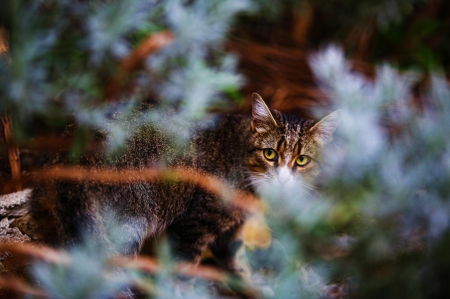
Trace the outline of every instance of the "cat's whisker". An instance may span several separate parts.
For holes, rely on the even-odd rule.
[[[302,193],[300,193],[306,195],[307,199],[315,200],[314,196],[309,192],[308,191],[307,189],[302,189]]]
[[[320,193],[318,192],[316,187],[310,184],[304,182],[302,185],[309,190],[310,190],[315,194],[318,196],[320,196]]]
[[[320,198],[320,193],[317,191],[315,187],[309,184],[302,182],[303,183],[299,183],[299,188],[296,188],[297,192],[299,192],[300,195],[303,196],[309,200],[318,200],[316,199]]]
[[[305,192],[308,196],[310,200],[315,201],[317,200],[317,198],[314,193],[305,190]]]
[[[262,185],[267,182],[266,177],[263,173],[251,172],[246,172],[247,182],[245,185],[245,187],[247,187],[252,186],[256,188]]]
[[[314,187],[310,186],[305,186],[307,189],[308,190],[312,193],[313,199],[321,198],[320,197],[321,195],[320,194]]]

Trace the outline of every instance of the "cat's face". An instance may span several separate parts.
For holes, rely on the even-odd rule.
[[[254,94],[252,112],[253,116],[252,125],[252,135],[251,146],[247,158],[248,172],[250,183],[258,190],[265,185],[277,186],[282,188],[289,187],[311,188],[310,184],[319,173],[320,169],[319,161],[321,148],[329,142],[334,131],[339,122],[339,111],[334,112],[315,124],[314,121],[287,115],[275,110],[269,110],[259,95]]]

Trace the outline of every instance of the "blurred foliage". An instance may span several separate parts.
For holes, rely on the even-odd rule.
[[[151,92],[164,99],[162,106],[184,106],[187,119],[201,116],[211,105],[213,98],[217,100],[224,99],[222,95],[238,89],[242,78],[234,72],[235,60],[230,54],[225,53],[221,44],[235,15],[239,12],[251,9],[250,1],[196,1],[192,3],[181,1],[149,1],[5,1],[2,10],[2,22],[9,32],[9,53],[5,54],[0,71],[0,112],[9,111],[17,123],[14,127],[18,139],[28,131],[22,126],[35,116],[50,126],[64,127],[68,122],[74,120],[81,126],[98,128],[105,127],[109,110],[101,99],[109,80],[115,76],[122,60],[131,53],[134,46],[152,33],[165,29],[171,30],[177,37],[173,43],[148,59],[144,70],[133,76],[138,76],[133,85],[133,93],[117,95],[117,99],[130,108],[139,106],[141,102],[147,100]],[[124,135],[117,126],[112,134]]]
[[[448,73],[450,66],[450,39],[446,33],[449,29],[450,5],[447,1],[435,0],[375,0],[355,1],[337,0],[333,1],[319,0],[289,0],[276,2],[260,0],[260,15],[256,18],[246,18],[238,30],[250,31],[251,35],[245,34],[245,38],[256,38],[270,43],[291,45],[296,39],[297,32],[293,30],[300,21],[307,29],[305,43],[300,48],[315,49],[328,45],[331,40],[340,43],[348,54],[356,58],[372,63],[381,63],[388,61],[404,69],[419,69],[425,71],[438,71],[444,68]],[[292,34],[291,38],[286,38],[286,34]]]
[[[307,52],[338,41],[340,46],[325,47],[310,58],[311,68],[321,87],[331,97],[333,108],[343,108],[343,118],[336,135],[337,142],[324,154],[324,169],[318,190],[287,190],[279,193],[269,187],[263,195],[271,207],[267,216],[273,235],[272,247],[247,253],[254,271],[253,279],[265,298],[319,298],[330,283],[340,283],[352,298],[448,298],[450,226],[449,182],[450,178],[450,87],[442,71],[448,71],[450,66],[449,5],[446,1],[407,0],[385,1],[266,1],[221,0],[171,1],[144,0],[134,1],[4,0],[0,9],[1,23],[9,32],[9,52],[0,55],[0,113],[10,112],[14,121],[15,139],[27,138],[61,129],[73,121],[79,125],[72,150],[79,153],[88,139],[87,128],[103,129],[110,134],[113,148],[120,146],[134,126],[126,121],[136,109],[144,111],[142,119],[157,126],[161,117],[169,115],[174,125],[166,130],[177,140],[185,138],[187,123],[208,117],[210,110],[225,107],[242,100],[241,89],[245,81],[237,70],[238,59],[224,46],[230,31],[233,40],[252,38],[268,43],[286,36],[275,34],[296,22],[291,13],[310,5],[314,14],[304,48]],[[179,291],[166,256],[159,255],[168,267],[155,276],[137,271],[121,272],[107,267],[93,249],[87,245],[71,252],[74,267],[35,264],[34,273],[51,298],[103,298],[116,295],[130,282],[145,281],[148,295],[160,298],[208,298],[216,296],[204,281]],[[122,60],[151,35],[169,29],[175,36],[173,42],[147,58],[143,67],[130,75],[133,79],[131,91],[122,91],[113,99],[103,99],[107,84],[119,71]],[[346,55],[372,63],[389,62],[376,68],[374,81],[353,72]],[[426,86],[418,93],[420,106],[409,100],[419,83]],[[421,82],[423,72],[430,74],[427,81]],[[286,44],[296,44],[290,39]],[[118,108],[120,115],[113,115]]]

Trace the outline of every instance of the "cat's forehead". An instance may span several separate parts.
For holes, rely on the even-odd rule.
[[[282,141],[282,147],[286,150],[293,151],[297,146],[302,146],[309,142],[310,135],[309,130],[313,123],[313,121],[292,116],[288,115],[282,115],[283,119],[280,125],[279,136],[278,136]]]
[[[294,142],[299,140],[307,134],[308,129],[311,127],[312,121],[289,115],[281,114],[281,120],[279,125],[280,127],[280,133],[286,136],[286,140],[290,142]]]
[[[260,137],[261,146],[265,148],[272,148],[278,151],[299,151],[301,147],[305,146],[306,144],[310,142],[310,135],[309,130],[312,126],[314,122],[311,120],[305,119],[290,115],[280,113],[276,117],[278,125],[277,128]]]

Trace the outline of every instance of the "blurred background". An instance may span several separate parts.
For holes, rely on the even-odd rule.
[[[336,109],[344,109],[335,144],[325,153],[326,161],[317,199],[291,194],[278,201],[273,193],[265,196],[270,208],[266,218],[272,233],[271,246],[248,252],[261,298],[448,298],[450,290],[450,229],[450,154],[450,92],[448,78],[450,63],[450,2],[442,0],[360,0],[312,1],[224,0],[163,1],[151,0],[116,1],[36,0],[3,0],[0,10],[0,194],[8,194],[33,186],[28,174],[40,170],[35,161],[41,156],[65,148],[77,155],[93,145],[90,133],[92,129],[106,131],[112,138],[106,150],[111,151],[121,147],[132,129],[126,120],[137,109],[144,112],[142,120],[158,126],[161,115],[171,111],[173,127],[166,128],[168,134],[183,141],[185,124],[206,118],[213,113],[250,113],[251,93],[258,92],[270,107],[290,114],[317,119]],[[79,288],[61,279],[52,279],[61,268],[45,265],[34,273],[42,289],[52,298],[65,297],[63,288]],[[171,297],[171,285],[160,279],[146,277],[159,292],[148,291],[148,296]],[[206,298],[217,296],[200,286],[185,297]],[[69,124],[77,124],[71,139],[60,135]],[[90,260],[77,253],[82,265]],[[85,273],[86,268],[65,270]],[[104,290],[117,291],[105,283]],[[91,298],[106,296],[101,292]],[[91,296],[83,293],[71,297]]]

